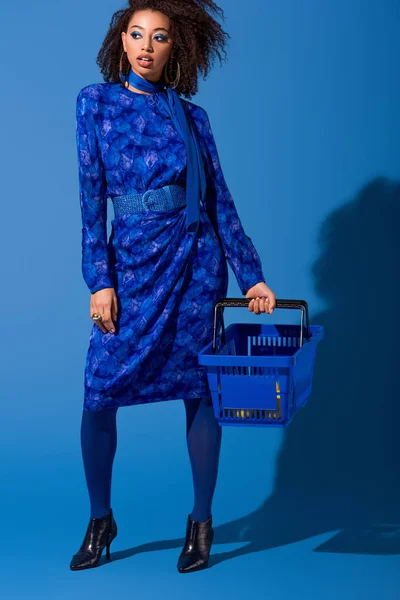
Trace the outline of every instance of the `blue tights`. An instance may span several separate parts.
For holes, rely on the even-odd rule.
[[[186,438],[192,472],[194,495],[194,502],[191,518],[196,521],[206,521],[211,515],[211,506],[217,478],[222,433],[222,429],[215,417],[211,400],[206,397],[184,400],[186,415]],[[83,463],[90,501],[90,513],[91,518],[104,516],[110,511],[112,470],[117,444],[116,408],[97,411],[89,411],[83,410],[81,425],[81,443]]]

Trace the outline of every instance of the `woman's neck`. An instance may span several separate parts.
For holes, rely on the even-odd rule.
[[[128,89],[137,93],[149,95],[152,93],[150,92],[146,92],[142,90],[139,90],[134,87],[131,84],[130,86],[129,84]]]

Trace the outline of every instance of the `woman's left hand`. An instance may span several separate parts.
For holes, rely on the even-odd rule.
[[[276,296],[268,286],[263,282],[259,282],[248,290],[246,294],[246,298],[251,300],[248,306],[248,310],[252,311],[256,314],[261,314],[261,312],[266,312],[272,314],[274,309],[276,308]]]

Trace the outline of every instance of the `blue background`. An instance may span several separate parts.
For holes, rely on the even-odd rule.
[[[227,64],[216,66],[193,100],[209,112],[225,175],[245,228],[262,257],[268,284],[279,298],[304,298],[309,302],[311,323],[325,326],[325,338],[318,348],[312,397],[287,430],[224,428],[219,477],[213,507],[215,538],[210,569],[183,577],[175,570],[193,497],[190,466],[186,448],[184,407],[181,400],[121,409],[118,414],[118,446],[114,470],[112,503],[120,531],[112,547],[112,562],[95,570],[69,572],[69,560],[83,539],[89,508],[80,453],[79,431],[83,392],[83,369],[90,329],[89,294],[80,273],[80,218],[75,141],[75,100],[80,87],[102,79],[94,61],[113,12],[123,5],[112,0],[55,2],[2,3],[0,48],[3,59],[2,113],[2,331],[1,362],[2,392],[1,472],[2,592],[8,598],[147,598],[235,598],[398,599],[399,593],[400,516],[398,358],[398,226],[400,213],[399,114],[400,3],[396,0],[276,0],[220,1],[227,17],[223,28],[230,33]],[[225,322],[298,322],[297,311],[276,310],[273,316],[256,316],[243,309],[227,309]],[[241,296],[231,272],[229,296]]]

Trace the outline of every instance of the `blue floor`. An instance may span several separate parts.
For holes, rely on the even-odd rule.
[[[7,462],[2,517],[2,597],[27,599],[150,598],[212,599],[222,597],[284,599],[288,598],[337,599],[399,599],[400,520],[398,516],[398,489],[391,497],[386,487],[364,486],[365,480],[352,480],[352,458],[341,464],[342,455],[336,451],[336,464],[323,436],[306,428],[321,409],[318,403],[319,379],[317,375],[312,399],[287,430],[224,427],[219,475],[213,509],[215,536],[209,570],[180,575],[175,567],[183,542],[187,514],[192,508],[192,481],[184,433],[184,406],[180,401],[120,409],[118,416],[118,445],[114,468],[112,504],[120,532],[111,547],[111,560],[94,569],[78,572],[69,571],[69,560],[81,543],[87,525],[89,508],[79,448],[79,406],[68,406],[67,398],[76,384],[66,384],[64,400],[57,406],[46,403],[53,390],[43,387],[42,417],[35,411],[36,425],[27,413],[18,420],[17,410],[14,415],[20,439],[11,430],[2,438],[12,449]],[[291,449],[291,439],[296,433],[304,438],[303,444]],[[315,442],[320,443],[319,452],[306,454]]]

